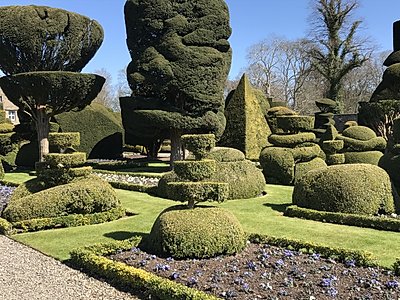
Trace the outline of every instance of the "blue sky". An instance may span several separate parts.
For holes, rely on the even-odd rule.
[[[309,29],[307,21],[310,15],[310,0],[226,0],[230,10],[233,33],[230,40],[233,51],[233,57],[230,78],[235,78],[246,63],[246,50],[252,45],[271,35],[277,35],[292,39],[300,38],[306,36]],[[1,0],[0,5],[44,5],[62,8],[82,14],[99,21],[103,26],[105,33],[105,38],[102,46],[96,55],[83,71],[92,72],[97,69],[106,68],[112,75],[114,80],[117,80],[118,70],[122,69],[129,63],[130,59],[125,42],[125,27],[123,13],[124,0],[5,0]],[[400,0],[359,0],[360,6],[356,13],[356,17],[363,20],[364,33],[370,36],[380,51],[392,49],[392,23],[400,18]]]

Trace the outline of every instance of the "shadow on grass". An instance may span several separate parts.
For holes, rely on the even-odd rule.
[[[292,204],[287,203],[283,204],[264,203],[263,205],[269,207],[273,210],[283,213],[285,212],[286,208],[292,205]]]
[[[113,231],[115,232],[109,232],[104,234],[105,237],[111,238],[115,240],[119,240],[119,241],[131,238],[135,236],[139,236],[142,237],[148,234],[140,232],[117,231]]]

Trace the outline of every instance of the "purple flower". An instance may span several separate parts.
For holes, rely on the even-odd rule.
[[[284,261],[281,259],[280,259],[276,261],[275,264],[276,267],[280,267],[284,265]]]
[[[247,268],[251,270],[256,271],[257,269],[257,265],[256,263],[252,261],[248,261],[247,264]]]
[[[137,253],[141,252],[140,248],[136,247],[132,247],[131,250],[131,252],[136,253]]]
[[[315,260],[319,260],[321,257],[321,255],[317,253],[313,253],[311,256],[312,259]]]
[[[197,284],[198,280],[194,277],[190,277],[187,282],[189,286],[190,285],[191,286]]]
[[[345,263],[344,261],[345,266],[349,268],[357,266],[356,265],[356,264],[355,260],[351,259],[347,260],[345,260]]]
[[[141,260],[139,263],[139,265],[143,267],[147,265],[147,261],[145,260]]]
[[[174,272],[170,275],[170,279],[175,280],[180,277],[180,274],[176,272]]]
[[[284,250],[283,253],[285,257],[289,258],[294,256],[294,255],[293,251],[289,250]]]
[[[399,287],[399,282],[395,280],[389,280],[391,281],[387,281],[385,285],[388,289],[395,289]]]
[[[247,293],[250,291],[250,287],[249,284],[244,282],[242,285],[242,290]]]
[[[334,297],[338,295],[338,293],[337,289],[336,289],[332,287],[331,287],[327,290],[327,294],[332,297]]]

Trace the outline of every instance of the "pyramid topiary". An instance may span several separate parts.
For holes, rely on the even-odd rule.
[[[227,121],[226,127],[223,135],[219,143],[220,146],[231,147],[242,151],[247,159],[256,160],[258,159],[261,149],[268,144],[267,138],[271,132],[263,114],[261,110],[257,96],[249,81],[248,77],[244,73],[225,110],[225,114]]]

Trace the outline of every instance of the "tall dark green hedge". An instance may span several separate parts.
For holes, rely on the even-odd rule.
[[[154,139],[170,135],[173,154],[179,144],[179,136],[184,133],[214,133],[217,137],[221,135],[225,126],[223,91],[231,60],[231,48],[227,40],[231,33],[228,8],[224,0],[184,0],[180,1],[170,0],[154,0],[148,1],[128,0],[125,5],[125,19],[127,34],[127,45],[132,59],[127,69],[128,82],[132,91],[132,98],[121,98],[122,118],[127,137],[134,136],[140,145],[141,131],[148,138],[148,132],[155,131]]]
[[[81,15],[60,9],[43,6],[32,6],[8,6],[0,7],[0,69],[7,75],[19,73],[38,71],[81,71],[101,45],[103,38],[103,31],[101,26],[95,21]]]
[[[77,112],[73,111],[60,114],[54,117],[60,127],[61,132],[80,132],[80,146],[76,146],[76,150],[87,153],[88,158],[119,158],[122,154],[122,134],[123,130],[120,117],[99,103],[93,103],[81,111]]]

